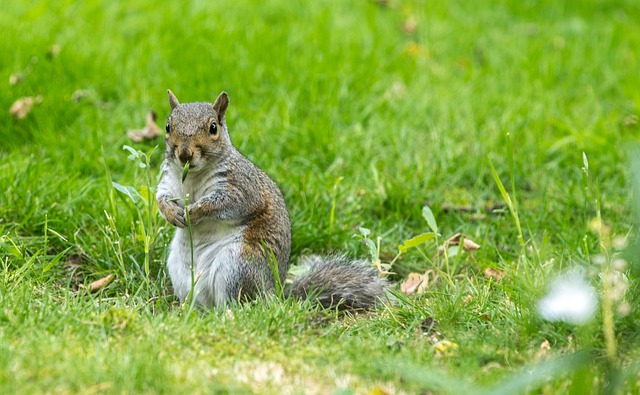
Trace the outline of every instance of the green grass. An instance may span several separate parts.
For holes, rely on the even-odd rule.
[[[259,6],[249,1],[170,3],[136,0],[122,6],[113,2],[2,2],[0,54],[0,139],[0,393],[391,393],[530,392],[538,393],[639,392],[640,320],[636,255],[608,241],[635,237],[631,161],[639,134],[640,7],[636,1],[390,1],[388,7],[373,1],[309,1],[299,5],[283,0],[270,0]],[[224,89],[232,100],[226,117],[234,143],[279,183],[289,204],[293,226],[293,260],[304,254],[341,249],[361,258],[369,255],[367,247],[353,236],[363,226],[382,238],[380,257],[387,264],[405,240],[429,230],[420,212],[425,204],[433,209],[442,240],[459,231],[483,246],[473,256],[451,257],[447,270],[432,241],[404,253],[393,267],[396,298],[388,307],[367,315],[340,317],[309,304],[274,298],[224,311],[186,315],[172,295],[164,261],[172,230],[144,200],[147,188],[154,188],[162,154],[162,139],[138,145],[129,141],[124,130],[143,126],[147,110],[156,110],[160,127],[169,111],[165,89],[171,88],[181,101],[212,101]],[[603,313],[584,327],[543,321],[534,308],[555,272],[582,265],[597,290],[610,261],[624,252],[627,262],[629,314],[613,313],[617,355],[608,355]],[[432,268],[440,275],[422,296],[400,296],[398,284],[411,272],[423,273]],[[490,162],[515,202],[525,244],[521,250],[517,228],[492,174]],[[43,98],[24,120],[16,120],[7,110],[17,98],[38,95]],[[113,273],[117,279],[98,294],[74,291],[78,283],[86,284]],[[147,169],[127,159],[126,144],[150,156]],[[137,189],[142,198],[135,202],[112,187],[112,182]],[[611,233],[598,235],[588,224],[600,214]],[[486,267],[505,271],[501,280],[481,275]],[[414,31],[402,29],[410,17],[418,23]],[[17,85],[6,82],[17,72],[24,77]],[[436,333],[427,331],[428,319],[437,320]],[[440,339],[457,344],[441,352]],[[48,52],[55,43],[62,49],[56,56]],[[71,99],[81,89],[85,93],[81,101]],[[588,174],[584,171],[583,152],[589,160]],[[602,254],[606,264],[592,263]],[[546,339],[551,350],[539,349]]]

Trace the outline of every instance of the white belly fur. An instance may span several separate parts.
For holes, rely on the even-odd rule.
[[[228,302],[229,296],[227,289],[231,282],[237,277],[238,261],[242,248],[242,235],[245,227],[214,221],[204,220],[192,227],[194,249],[195,295],[197,303],[204,306],[223,306]],[[175,293],[181,301],[185,300],[191,289],[191,250],[188,229],[177,229],[170,246],[168,261],[168,269]]]

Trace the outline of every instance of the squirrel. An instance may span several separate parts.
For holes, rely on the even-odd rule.
[[[169,247],[167,267],[176,296],[183,302],[188,298],[192,287],[191,259],[193,255],[195,285],[194,292],[195,303],[205,308],[222,307],[234,301],[244,302],[275,291],[277,274],[279,284],[285,284],[291,249],[291,226],[289,214],[284,198],[277,184],[232,145],[225,118],[229,100],[226,93],[222,92],[213,103],[199,102],[181,104],[172,92],[168,90],[171,111],[166,124],[165,158],[161,167],[161,178],[157,188],[156,198],[160,213],[176,230]],[[344,255],[331,255],[326,257],[314,256],[301,259],[304,271],[284,288],[285,295],[301,299],[312,298],[326,308],[336,308],[340,310],[366,310],[375,307],[384,295],[387,283],[366,260],[348,260]],[[183,178],[183,170],[188,163],[188,171]],[[191,226],[191,237],[187,225],[187,219]]]

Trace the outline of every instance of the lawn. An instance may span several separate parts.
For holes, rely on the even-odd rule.
[[[640,127],[640,3],[634,0],[526,1],[285,1],[156,2],[152,1],[18,2],[2,0],[0,54],[0,242],[0,393],[306,393],[310,394],[479,393],[640,393],[640,322],[636,230],[640,166],[638,146]],[[154,110],[161,130],[169,112],[168,87],[183,101],[213,101],[223,89],[231,97],[227,120],[234,145],[278,182],[288,203],[293,227],[292,262],[306,254],[342,251],[354,257],[378,259],[391,267],[389,301],[373,313],[346,315],[275,296],[254,303],[213,311],[188,313],[172,294],[164,259],[173,230],[158,213],[153,196],[163,152],[164,137],[135,143],[126,130],[143,128],[147,111]],[[545,320],[538,310],[539,302],[562,273],[579,273],[597,296],[598,308],[586,323]],[[458,232],[481,247],[470,251],[443,242]],[[415,236],[437,230],[438,235],[400,253],[398,247]],[[424,280],[419,291],[407,295],[405,279],[421,275]],[[33,97],[20,115],[8,111],[17,100]],[[109,276],[112,281],[91,293],[91,283]]]

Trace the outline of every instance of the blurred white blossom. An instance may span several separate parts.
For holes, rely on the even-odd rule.
[[[592,318],[598,306],[598,302],[594,288],[586,280],[582,272],[576,270],[572,270],[561,275],[552,282],[548,293],[537,303],[538,311],[542,318],[549,321],[562,321],[573,324],[585,324]]]
[[[604,281],[608,281],[609,284],[610,296],[613,301],[618,302],[622,301],[624,298],[628,289],[628,280],[625,274],[621,272],[617,271],[611,271],[607,276],[603,276]]]

